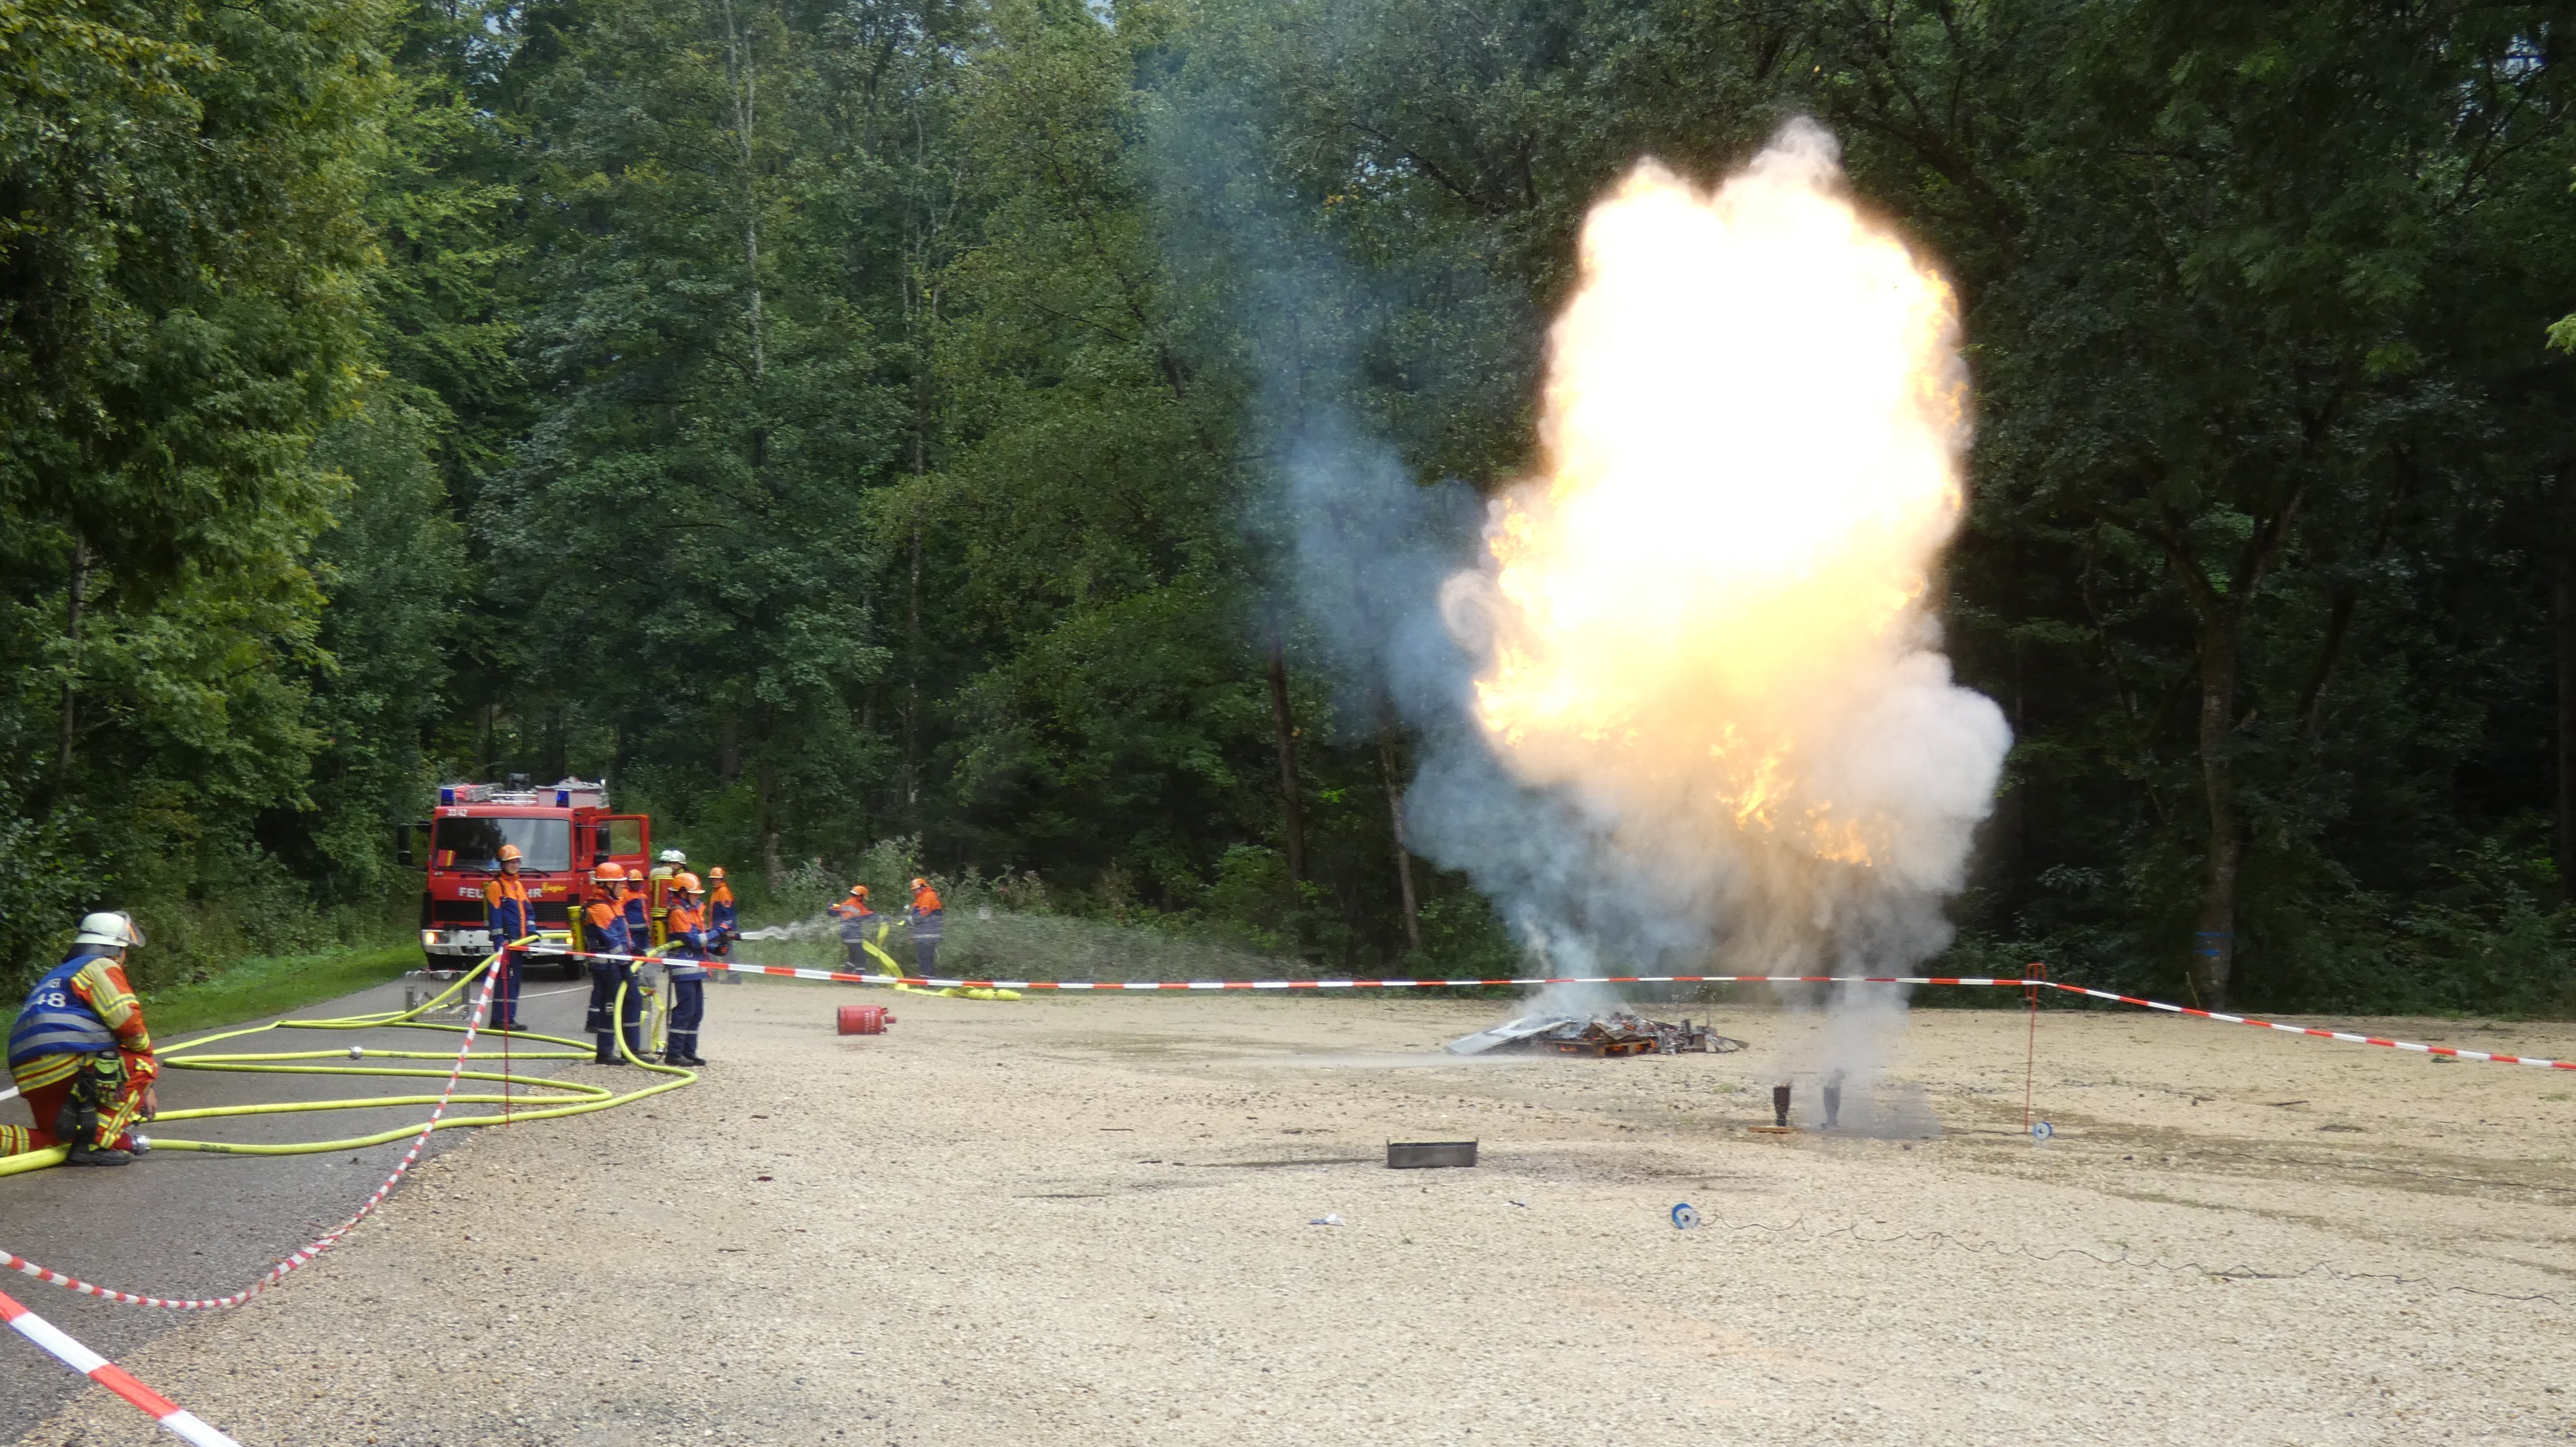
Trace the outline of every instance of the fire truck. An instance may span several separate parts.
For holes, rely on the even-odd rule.
[[[614,862],[639,875],[647,868],[651,840],[648,816],[612,812],[605,783],[568,778],[550,787],[530,787],[515,777],[508,786],[466,782],[438,786],[431,820],[402,827],[398,840],[399,863],[426,870],[418,925],[429,969],[468,969],[500,944],[486,928],[482,886],[499,872],[499,851],[505,843],[519,849],[533,927],[545,942],[530,948],[531,964],[552,956],[570,976],[580,974],[579,962],[563,957],[570,944],[571,913],[584,898],[589,875],[602,862]]]

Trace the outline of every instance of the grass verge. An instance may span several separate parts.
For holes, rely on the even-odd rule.
[[[417,942],[348,951],[245,960],[206,981],[154,990],[143,994],[146,1020],[158,1041],[214,1027],[231,1025],[345,995],[398,977],[422,963]]]
[[[949,919],[936,970],[945,977],[1045,980],[1148,980],[1253,979],[1308,974],[1309,967],[1245,949],[1144,927],[1060,915],[998,914],[989,920],[968,916]],[[741,962],[845,970],[845,950],[831,921],[817,920],[805,924],[810,932],[792,940],[744,941],[735,954]],[[915,952],[905,929],[898,924],[888,932],[882,948],[907,971],[914,968]]]

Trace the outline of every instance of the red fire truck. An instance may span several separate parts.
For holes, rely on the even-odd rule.
[[[515,778],[509,786],[463,783],[438,786],[432,820],[404,827],[397,852],[401,864],[426,869],[419,926],[430,969],[470,968],[501,942],[491,938],[485,924],[483,885],[499,871],[498,852],[505,843],[519,848],[533,927],[548,943],[530,948],[531,963],[569,948],[571,912],[584,897],[589,874],[602,862],[615,862],[639,875],[646,869],[651,842],[648,816],[611,813],[605,783],[568,778],[552,786],[529,787]],[[579,974],[578,961],[560,960],[568,974]]]

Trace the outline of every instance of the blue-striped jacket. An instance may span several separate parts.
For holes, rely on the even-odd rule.
[[[8,1055],[11,1067],[42,1056],[93,1053],[116,1048],[119,1041],[107,1021],[83,994],[73,989],[72,976],[95,960],[114,957],[89,953],[76,953],[40,978],[30,991],[10,1033]]]

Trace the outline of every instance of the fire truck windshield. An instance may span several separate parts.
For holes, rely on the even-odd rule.
[[[532,817],[448,817],[436,820],[432,854],[443,868],[476,869],[492,866],[503,843],[514,845],[522,852],[522,870],[533,872],[560,872],[571,868],[571,825],[568,819]]]

